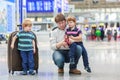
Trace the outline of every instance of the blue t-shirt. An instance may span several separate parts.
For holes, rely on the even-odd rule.
[[[18,43],[18,50],[24,51],[28,51],[33,50],[33,43],[32,42],[35,38],[34,34],[32,34],[34,33],[30,31],[30,32],[21,31],[17,33]]]

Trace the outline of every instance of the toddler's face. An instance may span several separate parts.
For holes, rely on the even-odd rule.
[[[71,28],[75,27],[75,22],[71,21],[68,21],[68,26]]]
[[[24,27],[24,30],[27,31],[31,31],[31,26],[28,26]]]

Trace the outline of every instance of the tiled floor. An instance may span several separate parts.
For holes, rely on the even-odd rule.
[[[120,42],[113,42],[115,41],[109,42],[106,41],[102,42],[96,42],[98,41],[92,42],[93,41],[84,42],[86,48],[88,52],[89,59],[91,70],[92,68],[92,73],[87,73],[84,69],[82,62],[82,56],[81,58],[78,65],[78,69],[80,69],[82,73],[81,75],[71,75],[67,72],[69,72],[69,64],[66,64],[65,67],[65,73],[63,74],[58,74],[57,72],[57,68],[54,64],[52,60],[52,51],[50,50],[49,43],[47,40],[45,41],[44,42],[39,40],[42,38],[38,38],[38,42],[39,50],[39,67],[38,74],[37,74],[33,76],[29,76],[31,75],[24,76],[20,75],[18,71],[13,74],[15,75],[12,75],[8,73],[7,58],[7,44],[0,44],[0,80],[120,80]],[[47,36],[46,38],[48,38]]]

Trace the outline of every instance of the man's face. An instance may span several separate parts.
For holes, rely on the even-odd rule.
[[[64,30],[66,26],[66,21],[64,20],[57,23],[57,24],[60,29]]]

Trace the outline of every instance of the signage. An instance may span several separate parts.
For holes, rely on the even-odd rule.
[[[53,12],[54,0],[27,0],[26,3],[27,12],[29,13],[30,12]]]

